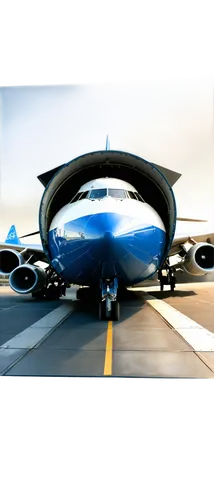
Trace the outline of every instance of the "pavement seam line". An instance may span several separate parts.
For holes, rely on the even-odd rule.
[[[3,376],[31,351],[39,347],[57,328],[74,312],[75,309],[72,305],[64,317],[60,319],[59,320],[56,324],[49,328],[49,331],[46,333],[44,335],[40,340],[30,347],[25,347],[19,348],[21,347],[12,347],[12,349],[23,350],[27,349],[26,351],[22,353],[13,361],[6,367],[1,371],[0,376]],[[7,347],[10,341],[8,341],[0,347],[0,353],[5,351],[9,352],[11,347]],[[36,327],[34,326],[38,324],[40,320],[38,320],[38,321],[19,334],[18,334],[11,339],[12,342],[15,337],[16,337],[30,329]],[[56,309],[55,309],[46,315],[47,316],[56,311]],[[47,328],[41,327],[40,328],[40,329],[47,330]],[[60,306],[59,305],[58,310],[64,306]]]

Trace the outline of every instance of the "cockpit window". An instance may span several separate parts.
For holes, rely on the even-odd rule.
[[[110,196],[114,198],[120,199],[122,198],[126,198],[126,191],[122,189],[108,189],[108,196]]]
[[[87,191],[83,192],[78,192],[71,201],[70,203],[73,203],[80,200],[81,198],[81,200],[87,197],[87,196],[89,192],[90,191]]]
[[[82,200],[83,199],[87,198],[89,191],[86,191],[84,192],[79,193],[79,195],[82,195],[78,198]]]
[[[138,200],[139,201],[144,202],[144,201],[140,194],[137,192],[128,191],[128,196],[132,199]]]
[[[70,203],[73,203],[79,200],[80,196],[80,193],[76,193],[76,194],[73,199],[72,199]]]
[[[142,202],[144,202],[143,198],[141,196],[138,192],[136,192],[134,193],[138,200]]]
[[[89,197],[91,199],[99,199],[104,197],[107,196],[107,189],[95,189],[91,191]]]
[[[128,194],[131,199],[136,199],[135,194],[134,192],[130,191],[129,190]]]
[[[103,188],[99,189],[93,189],[90,191],[78,192],[71,201],[70,203],[73,203],[83,199],[88,198],[92,200],[99,199],[101,199],[107,196],[114,197],[112,198],[118,199],[122,199],[129,198],[143,202],[144,202],[143,198],[141,196],[138,192],[127,191],[123,189],[106,188]]]

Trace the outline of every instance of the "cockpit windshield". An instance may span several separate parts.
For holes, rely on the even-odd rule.
[[[90,191],[89,198],[92,199],[99,199],[104,197],[107,196],[107,189],[94,189]]]
[[[137,192],[128,191],[124,189],[108,188],[101,188],[99,189],[93,189],[89,191],[82,192],[78,192],[71,201],[70,203],[73,203],[82,199],[87,198],[91,200],[101,199],[107,196],[117,199],[121,200],[127,198],[129,198],[143,202],[145,202],[144,201],[140,194]]]
[[[122,189],[108,189],[108,196],[110,196],[114,198],[121,199],[121,198],[125,198],[127,197],[126,195],[126,191]]]

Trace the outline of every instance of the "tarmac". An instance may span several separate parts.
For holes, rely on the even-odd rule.
[[[44,301],[32,299],[31,295],[20,295],[15,293],[7,286],[0,286],[0,375],[5,376],[54,376],[125,377],[164,378],[214,378],[214,283],[197,283],[177,284],[174,293],[166,286],[166,291],[160,292],[157,286],[129,289],[120,302],[120,321],[99,321],[97,304],[90,300],[82,302],[75,299],[77,287],[70,287],[65,298],[53,301]]]

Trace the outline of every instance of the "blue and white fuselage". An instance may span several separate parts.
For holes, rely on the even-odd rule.
[[[159,215],[149,204],[145,203],[132,185],[119,179],[109,178],[101,178],[89,182],[81,187],[76,196],[55,215],[49,229],[48,241],[52,267],[68,282],[83,285],[90,285],[97,284],[100,279],[111,279],[116,276],[121,284],[128,285],[133,285],[151,277],[159,268],[163,257],[166,241],[166,231],[163,223]]]

